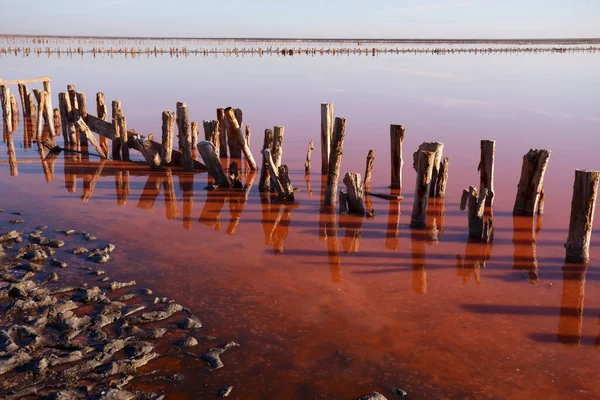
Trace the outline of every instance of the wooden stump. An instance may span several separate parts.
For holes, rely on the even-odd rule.
[[[410,226],[414,228],[425,228],[430,188],[432,181],[432,173],[434,164],[435,152],[419,150],[418,154],[416,167],[417,173],[415,191],[415,198],[414,200]]]
[[[78,103],[80,116],[85,120],[86,119],[88,114],[87,111],[87,104],[86,97],[85,93],[81,92],[77,92],[76,94]]]
[[[47,102],[47,98],[48,94],[45,90],[39,93],[38,103],[37,116],[36,137],[38,141],[41,141],[43,129],[44,121],[44,115],[46,115],[46,110],[45,110]]]
[[[245,129],[245,141],[248,147],[250,147],[251,132],[251,128],[250,125],[246,124]]]
[[[65,145],[71,144],[72,132],[74,136],[74,126],[71,121],[71,109],[70,100],[68,94],[62,91],[59,95],[59,107],[61,119],[62,131],[64,141]]]
[[[28,93],[27,95],[28,111],[30,115],[30,116],[32,119],[35,115],[36,117],[36,107],[33,93]]]
[[[197,148],[198,139],[199,131],[198,124],[196,121],[192,121],[191,124],[191,148],[193,149]]]
[[[339,197],[338,201],[339,205],[339,214],[342,215],[347,215],[348,213],[348,193],[344,189],[340,189],[339,193]]]
[[[118,121],[120,138],[122,155],[122,160],[126,161],[130,160],[128,141],[129,140],[126,122],[126,119],[121,108],[118,115]]]
[[[269,169],[270,184],[270,188],[275,190],[280,198],[285,196],[285,191],[283,186],[279,178],[278,168],[275,164],[272,157],[271,150],[267,148],[263,150],[263,154],[267,168]]]
[[[107,121],[107,108],[104,95],[102,92],[98,92],[96,95],[97,114],[98,118],[104,121]],[[105,154],[108,155],[109,153],[108,140],[104,135],[99,135],[99,142],[100,146]],[[64,135],[64,130],[63,133]]]
[[[321,144],[322,166],[322,175],[328,175],[330,148],[331,150],[331,143],[333,131],[334,113],[334,105],[330,103],[325,104],[321,104]]]
[[[193,158],[191,144],[192,140],[189,120],[189,116],[187,106],[185,104],[178,106],[179,120],[179,134],[181,146],[181,150],[183,154],[183,157],[181,161],[181,165],[184,170],[189,172],[194,170]]]
[[[225,125],[224,108],[217,108],[217,120],[219,124],[219,151],[218,153],[220,157],[227,158],[227,137],[225,129]]]
[[[339,170],[341,165],[342,153],[346,130],[346,119],[337,117],[335,120],[331,145],[331,149],[329,157],[329,163],[326,184],[324,203],[325,206],[335,206],[338,188]]]
[[[186,102],[181,101],[176,103],[175,114],[175,120],[178,130],[178,151],[182,151],[183,142],[183,138],[182,133],[184,128],[182,126],[182,118],[181,113],[183,109],[180,109],[180,107],[186,107],[185,109],[187,110]]]
[[[10,93],[11,114],[12,116],[12,126],[15,132],[18,128],[19,120],[19,111],[18,104],[15,97],[13,93]]]
[[[441,164],[438,176],[438,179],[436,183],[435,197],[444,198],[445,196],[446,189],[448,177],[449,157],[445,156]]]
[[[6,127],[7,132],[13,132],[12,123],[12,108],[10,100],[10,89],[6,86],[0,86],[0,101],[2,105],[3,115],[3,120]]]
[[[203,127],[205,135],[205,140],[213,143],[215,147],[215,151],[217,152],[217,156],[219,156],[220,147],[220,143],[219,139],[220,129],[218,120],[211,120],[213,121],[203,120]]]
[[[305,172],[306,174],[310,173],[311,159],[311,154],[314,149],[313,141],[311,140],[309,143],[307,151],[307,154],[304,167],[305,167]]]
[[[549,150],[541,149],[531,149],[523,158],[521,175],[517,190],[517,194],[513,211],[513,215],[520,215],[531,216],[539,213],[539,203],[541,195],[543,192],[543,182],[545,173],[551,153]]]
[[[600,171],[576,170],[573,191],[568,237],[565,244],[566,252],[566,261],[570,263],[585,263],[589,262],[589,247],[592,233],[593,221],[600,177]]]
[[[485,219],[485,209],[486,199],[489,194],[485,187],[478,197],[477,189],[472,186],[467,189],[464,190],[461,199],[460,210],[464,211],[466,207],[468,210],[468,217],[469,237],[476,240],[487,243],[491,241],[493,237],[493,222],[492,218]]]
[[[366,160],[365,176],[364,181],[364,186],[366,187],[370,187],[371,181],[372,172],[374,160],[374,150],[369,150]]]
[[[168,165],[172,162],[173,139],[174,135],[175,115],[168,110],[164,110],[162,113],[162,136],[161,153],[161,157],[163,165]]]
[[[269,129],[266,129],[264,135],[263,147],[261,151],[262,157],[262,162],[261,173],[259,181],[259,191],[270,191],[270,170],[266,160],[264,150],[267,149],[271,152],[273,151],[274,135],[273,131]]]
[[[29,106],[29,102],[28,95],[29,95],[27,87],[25,84],[18,84],[18,88],[21,101],[22,109],[24,118],[26,117],[30,117],[32,116],[30,107]]]
[[[390,188],[395,189],[402,189],[402,181],[403,157],[402,153],[404,136],[405,134],[405,128],[401,125],[390,125],[390,135],[391,167],[391,177]]]
[[[481,147],[480,158],[480,162],[477,170],[480,172],[480,187],[479,191],[481,192],[485,189],[487,189],[488,195],[486,198],[486,206],[490,207],[492,206],[495,194],[494,189],[494,176],[495,154],[495,141],[491,140],[481,140],[480,149]]]
[[[274,126],[273,132],[274,132],[273,152],[272,153],[273,161],[278,168],[282,162],[283,147],[284,137],[284,126]]]
[[[346,174],[343,180],[347,190],[347,195],[348,209],[350,213],[359,215],[363,216],[365,213],[365,209],[363,204],[364,194],[364,190],[362,186],[362,182],[360,174],[356,173],[346,173]]]
[[[246,142],[245,137],[240,124],[239,125],[238,120],[235,115],[233,109],[227,108],[225,111],[225,116],[226,122],[228,126],[228,130],[233,138],[237,143],[243,152],[250,169],[253,170],[257,170],[257,165],[252,154],[250,149]],[[231,152],[231,146],[230,149]]]
[[[225,129],[227,137],[227,146],[228,144],[230,158],[241,158],[242,151],[241,147],[237,138],[237,131],[236,127],[240,128],[242,124],[238,122],[235,114],[235,110],[231,107],[229,107],[224,110],[224,121]],[[232,126],[233,121],[235,121],[235,126]]]
[[[433,152],[434,156],[432,174],[432,179],[430,187],[430,196],[435,198],[436,194],[435,191],[437,184],[438,179],[444,144],[440,142],[423,142],[419,147],[418,151],[413,154],[413,166],[417,171],[418,155],[419,151],[424,151]]]
[[[61,114],[58,108],[54,108],[53,113],[53,121],[55,129],[55,132],[61,131]]]
[[[120,129],[118,121],[120,111],[121,107],[121,102],[119,101],[113,100],[111,106],[112,104],[112,122],[115,133],[114,138],[112,141],[112,158],[115,160],[121,160],[121,148]]]
[[[215,181],[214,186],[219,187],[231,187],[231,181],[225,172],[217,154],[216,149],[213,143],[209,141],[201,141],[198,145],[198,150],[207,168],[209,173]]]

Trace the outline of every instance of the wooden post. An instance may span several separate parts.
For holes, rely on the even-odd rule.
[[[480,172],[480,188],[479,190],[482,194],[483,189],[487,189],[488,195],[486,198],[486,206],[490,207],[492,206],[495,194],[494,189],[494,173],[495,151],[495,141],[491,140],[481,140],[480,146],[481,150],[480,155],[480,162],[477,170]]]
[[[224,110],[224,122],[227,138],[227,146],[228,144],[230,158],[241,158],[241,148],[238,141],[237,137],[237,133],[235,127],[231,126],[232,123],[235,119],[235,124],[237,127],[241,127],[241,124],[237,121],[234,108],[229,107]]]
[[[188,107],[184,103],[178,106],[179,122],[179,136],[181,148],[183,155],[181,162],[181,166],[185,171],[189,172],[194,170],[193,158],[191,144],[192,140],[189,119]]]
[[[101,158],[105,159],[107,156],[103,151],[89,128],[81,116],[75,123],[79,129],[82,135],[86,137],[87,139],[92,145]],[[121,128],[119,129],[126,129],[125,123],[125,119],[126,118],[122,117]]]
[[[68,94],[62,91],[59,95],[59,106],[61,119],[62,131],[64,141],[65,145],[71,144],[71,129],[75,130],[72,123],[70,123],[71,115],[71,111],[70,100]]]
[[[60,112],[58,108],[54,108],[53,113],[53,121],[55,129],[56,132],[61,131],[61,117]]]
[[[464,190],[461,199],[460,210],[464,211],[466,207],[468,210],[468,215],[469,237],[487,243],[492,240],[493,230],[493,222],[492,218],[485,219],[484,211],[485,209],[486,199],[489,194],[485,187],[478,197],[477,189],[472,186]]]
[[[10,93],[11,114],[12,116],[12,126],[15,132],[18,128],[19,120],[19,111],[18,104],[15,97],[13,93]]]
[[[193,121],[192,120],[190,130],[191,128],[191,148],[193,149],[197,148],[199,130],[197,121]]]
[[[177,126],[178,130],[178,151],[182,151],[183,142],[182,131],[183,133],[183,128],[181,124],[182,119],[181,116],[181,111],[184,110],[179,107],[186,106],[185,102],[180,101],[176,103],[175,114],[175,122]]]
[[[219,123],[219,151],[218,153],[220,157],[227,158],[227,137],[225,129],[225,125],[224,108],[217,108],[217,120]]]
[[[97,114],[98,118],[104,121],[107,121],[107,109],[103,92],[98,92],[96,95]],[[109,153],[108,140],[104,135],[99,135],[99,142],[100,146],[105,154],[108,155]]]
[[[39,93],[38,103],[37,116],[36,137],[39,143],[41,140],[43,128],[44,122],[44,116],[46,113],[45,109],[47,102],[47,98],[48,94],[45,90]]]
[[[28,116],[33,117],[36,115],[36,107],[33,93],[28,93],[27,96],[28,111],[30,115]]]
[[[228,130],[233,138],[236,140],[239,146],[242,150],[246,159],[251,170],[257,170],[257,165],[249,148],[246,142],[244,134],[242,131],[241,125],[238,124],[238,121],[234,113],[233,109],[227,108],[225,111],[225,118],[228,125]],[[233,159],[237,157],[232,156]],[[231,152],[231,146],[230,149]]]
[[[340,189],[339,194],[338,204],[339,206],[339,213],[340,215],[344,215],[348,214],[348,193],[344,189]]]
[[[2,85],[4,86],[0,86],[0,101],[2,105],[3,113],[3,117],[4,123],[8,132],[13,132],[12,123],[12,108],[10,100],[10,89],[6,86]]]
[[[415,191],[415,198],[414,200],[410,226],[414,228],[425,228],[429,196],[432,179],[432,173],[434,164],[435,152],[419,150],[418,154],[417,163],[417,173]]]
[[[18,84],[18,86],[22,107],[24,119],[26,117],[31,117],[31,111],[29,107],[28,94],[28,90],[26,85],[24,84]]]
[[[219,157],[220,144],[219,139],[219,124],[218,120],[213,120],[211,121],[207,120],[203,120],[203,127],[205,135],[205,140],[212,142],[215,147],[215,151]]]
[[[347,189],[347,195],[348,209],[350,213],[357,214],[363,216],[365,213],[365,209],[363,204],[364,194],[364,190],[362,186],[362,182],[360,174],[356,173],[346,173],[343,182]]]
[[[331,143],[333,131],[334,111],[334,105],[331,103],[322,103],[321,106],[321,145],[322,167],[321,169],[322,175],[328,175],[330,148],[331,150]]]
[[[271,188],[275,189],[280,199],[281,198],[285,198],[288,193],[289,188],[284,185],[279,175],[280,169],[276,166],[274,162],[271,154],[271,150],[267,148],[263,150],[263,155],[265,159],[267,167],[269,168]],[[291,193],[292,197],[293,202],[293,189]],[[284,169],[287,170],[287,167]]]
[[[76,94],[78,103],[80,116],[85,120],[86,119],[88,114],[87,111],[87,103],[85,93],[81,92],[77,92]]]
[[[261,152],[262,158],[261,173],[259,181],[259,191],[270,191],[270,172],[265,155],[264,150],[267,149],[272,153],[274,141],[274,134],[272,130],[266,128],[264,135],[263,147]]]
[[[272,155],[274,163],[278,167],[281,165],[282,161],[283,146],[284,138],[284,126],[274,126],[274,138]]]
[[[118,121],[120,138],[122,155],[122,160],[126,161],[130,160],[129,148],[128,143],[128,136],[126,120],[121,108],[120,110],[119,108]]]
[[[449,158],[447,155],[443,160],[440,167],[438,178],[436,185],[435,195],[439,198],[444,198],[445,196],[446,187],[448,178]]]
[[[566,261],[570,263],[589,263],[589,247],[591,239],[594,215],[600,177],[600,171],[576,170],[573,191],[568,237],[565,244],[566,252]]]
[[[140,152],[152,170],[159,169],[161,164],[161,160],[159,152],[152,144],[149,139],[140,137],[139,135],[134,135],[132,138],[133,147]]]
[[[278,177],[284,190],[284,194],[283,198],[284,200],[294,202],[294,189],[292,185],[290,180],[288,167],[285,164],[278,167]]]
[[[164,110],[162,113],[162,135],[161,156],[163,165],[168,165],[172,162],[173,139],[174,135],[175,115],[168,110]]]
[[[251,130],[251,126],[247,124],[246,123],[245,130],[245,138],[247,146],[250,147]]]
[[[434,157],[432,175],[432,179],[430,187],[430,196],[435,198],[436,194],[435,191],[437,184],[440,166],[442,157],[443,149],[444,144],[440,142],[423,142],[419,147],[417,152],[413,153],[413,166],[415,170],[417,170],[418,156],[419,151],[426,151],[434,153]]]
[[[308,147],[307,152],[307,154],[305,164],[305,172],[306,174],[310,173],[311,159],[311,154],[314,149],[313,141],[311,140]]]
[[[217,154],[216,149],[213,143],[209,141],[201,141],[198,145],[198,150],[207,168],[209,173],[213,178],[215,182],[214,187],[224,187],[226,188],[231,187],[231,181],[225,172]]]
[[[391,156],[391,177],[390,188],[395,189],[402,189],[402,181],[403,157],[402,153],[403,145],[403,141],[405,133],[405,128],[401,125],[390,125],[390,140],[391,148],[390,146]]]
[[[342,153],[346,128],[346,119],[337,117],[335,120],[329,158],[329,163],[326,184],[324,203],[325,206],[334,206],[337,199],[339,171],[341,165]]]
[[[121,149],[120,128],[118,118],[119,120],[119,115],[121,107],[121,102],[113,99],[112,104],[112,123],[114,128],[115,134],[114,138],[112,141],[112,158],[115,160],[121,160]]]
[[[541,195],[543,192],[543,182],[546,168],[548,164],[551,151],[543,149],[530,149],[528,153],[524,155],[520,180],[518,185],[517,194],[513,211],[513,215],[520,215],[531,216],[539,213],[539,203]]]
[[[366,187],[370,187],[371,181],[372,171],[374,160],[374,150],[369,150],[366,160],[366,165],[364,182],[364,186]]]

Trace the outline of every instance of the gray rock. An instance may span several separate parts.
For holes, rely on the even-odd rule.
[[[22,219],[20,219],[10,218],[9,221],[11,224],[20,224],[26,222]]]
[[[198,341],[194,337],[188,336],[183,340],[181,341],[180,346],[183,347],[192,347],[198,345]]]
[[[65,242],[61,240],[55,239],[50,239],[52,240],[46,239],[44,237],[44,239],[40,241],[40,243],[41,245],[50,247],[55,248],[60,248],[64,246],[65,244]]]
[[[393,390],[392,388],[392,393],[396,396],[400,397],[401,398],[406,398],[408,397],[408,393],[402,389],[394,388]]]
[[[144,288],[142,291],[143,294],[149,296],[153,294],[152,290],[148,289],[149,288]]]
[[[67,263],[65,262],[63,262],[55,258],[54,258],[50,260],[50,265],[60,268],[65,268],[67,267]]]
[[[179,326],[183,329],[198,329],[202,327],[202,323],[200,321],[196,316],[191,316],[193,317],[186,317],[184,321],[179,324]]]
[[[43,261],[48,258],[48,254],[43,250],[39,249],[37,249],[27,253],[22,257],[28,260],[34,262],[37,261]]]
[[[381,394],[377,392],[373,392],[373,393],[359,398],[359,400],[387,400],[387,398]]]
[[[87,253],[90,251],[87,248],[83,247],[76,247],[72,252],[73,254],[78,255]]]
[[[210,366],[216,369],[222,368],[224,365],[220,357],[222,353],[231,348],[240,346],[236,343],[232,341],[218,348],[213,348],[209,349],[208,353],[201,356],[201,358],[208,362]],[[380,400],[375,398],[370,400]],[[385,398],[381,399],[381,400],[385,400]]]
[[[124,282],[120,282],[112,281],[109,287],[109,291],[113,291],[132,286],[136,285],[136,282],[134,281]]]
[[[0,243],[8,242],[9,241],[13,241],[20,237],[20,235],[17,231],[13,230],[0,235]]]

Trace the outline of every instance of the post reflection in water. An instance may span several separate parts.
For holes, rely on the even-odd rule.
[[[164,202],[165,202],[166,218],[170,220],[178,219],[179,217],[178,209],[177,205],[173,178],[171,169],[167,167],[163,180]]]
[[[321,206],[319,224],[322,229],[323,238],[326,242],[329,266],[330,270],[332,283],[338,283],[342,282],[342,275],[340,253],[339,244],[337,236],[336,212],[335,207],[331,207]]]
[[[412,273],[412,290],[418,294],[427,294],[426,262],[426,258],[425,243],[431,234],[428,229],[419,229],[411,228],[411,251]]]
[[[513,216],[513,242],[514,246],[513,269],[527,271],[529,275],[530,283],[534,284],[539,281],[539,272],[537,258],[537,251],[536,246],[537,236],[541,229],[542,225],[542,216],[535,217],[531,216]]]
[[[25,149],[29,149],[32,147],[35,134],[35,128],[36,124],[35,117],[25,117],[23,122],[24,136],[24,143],[23,145]]]
[[[363,216],[358,216],[349,214],[347,215],[339,215],[339,227],[346,230],[345,237],[341,240],[344,251],[344,253],[349,254],[353,254],[358,252],[359,248],[359,242],[362,234]]]
[[[137,206],[139,208],[149,211],[153,209],[155,202],[157,198],[160,193],[160,190],[163,179],[162,173],[156,173],[150,172],[148,176],[147,180],[142,190]]]
[[[309,199],[312,199],[312,189],[310,183],[310,173],[305,173],[305,179],[307,192]]]
[[[473,275],[476,284],[479,284],[481,280],[480,276],[481,268],[485,268],[486,261],[491,258],[493,242],[485,243],[475,240],[468,239],[466,244],[464,257],[456,253],[456,260],[457,276],[462,278],[463,284],[467,284]]]
[[[183,194],[183,214],[182,225],[185,230],[192,231],[192,218],[194,199],[193,187],[194,183],[194,173],[181,173],[178,175],[179,183],[179,187]]]
[[[220,214],[228,195],[227,191],[221,190],[208,190],[206,193],[206,199],[204,204],[198,221],[202,224],[210,227],[215,231],[220,231],[221,229]],[[207,185],[213,185],[213,180],[207,173],[207,178],[208,180]]]
[[[389,206],[387,224],[386,232],[385,247],[392,250],[397,250],[400,248],[399,243],[399,227],[401,211],[401,206],[400,202],[394,201],[389,201]],[[400,196],[400,190],[398,189],[390,189],[390,196]]]
[[[14,144],[13,135],[12,133],[5,132],[4,137],[4,141],[7,145],[7,153],[9,162],[10,172],[10,176],[14,177],[18,176],[18,166]]]
[[[77,153],[72,152],[67,150],[72,149],[68,144],[65,148],[65,151],[63,151],[64,161],[64,173],[65,187],[69,193],[75,193],[77,184],[76,173]]]
[[[245,183],[242,190],[236,189],[230,189],[229,203],[230,215],[230,221],[227,228],[227,234],[231,235],[235,234],[237,226],[239,223],[244,207],[248,200],[248,197],[256,176],[256,171],[252,171],[248,168],[246,168],[245,179]]]
[[[102,172],[106,163],[106,159],[102,159],[97,165],[93,174],[89,173],[92,170],[85,168],[86,172],[83,177],[83,193],[80,199],[86,204],[92,196],[96,186],[102,174]],[[52,156],[54,154],[50,154],[47,158]]]
[[[586,275],[588,264],[565,264],[562,268],[562,290],[560,314],[558,328],[557,340],[561,343],[572,345],[580,345],[582,332],[584,303]]]
[[[126,205],[129,197],[130,191],[130,174],[129,170],[123,168],[117,172],[116,170],[114,181],[115,179],[115,184],[117,200],[117,205]],[[171,185],[172,183],[172,176],[171,178]]]

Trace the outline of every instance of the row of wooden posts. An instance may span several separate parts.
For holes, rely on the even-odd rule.
[[[86,95],[69,85],[66,92],[59,93],[59,108],[52,110],[50,82],[49,78],[43,80],[44,91],[27,92],[26,81],[18,81],[24,117],[36,114],[33,98],[38,101],[36,135],[40,143],[43,123],[48,123],[51,138],[55,136],[55,119],[60,118],[65,145],[87,147],[89,143],[103,159],[109,155],[108,139],[112,140],[112,159],[130,160],[129,148],[138,150],[152,169],[179,163],[186,172],[206,168],[214,180],[214,188],[241,187],[240,166],[233,160],[227,174],[219,158],[241,159],[242,153],[251,171],[259,168],[250,149],[250,125],[243,126],[243,112],[231,107],[217,109],[217,119],[202,121],[206,140],[198,142],[198,123],[190,122],[186,104],[178,101],[175,114],[165,109],[162,114],[162,142],[158,143],[127,128],[125,117],[119,101],[112,101],[112,123],[107,122],[107,108],[103,93],[96,94],[97,118],[87,112]],[[338,190],[338,186],[346,129],[346,120],[340,117],[334,118],[334,105],[321,104],[321,173],[327,177],[323,205],[327,207],[339,206],[339,213],[363,214],[373,212],[365,207],[365,195],[372,195],[370,187],[374,156],[373,150],[368,152],[364,180],[359,173],[347,172],[343,179],[345,189]],[[439,142],[423,142],[413,156],[413,167],[416,172],[415,194],[410,225],[414,228],[425,228],[429,198],[445,198],[448,177],[449,157],[443,157],[444,144]],[[493,239],[493,221],[495,140],[482,140],[479,167],[480,181],[479,190],[472,186],[463,191],[460,208],[467,211],[470,239],[487,242]],[[568,262],[587,262],[600,172],[576,170],[568,238],[565,245]],[[288,166],[282,163],[284,132],[283,126],[275,126],[273,130],[266,129],[264,135],[259,190],[276,192],[277,200],[293,202],[295,190],[291,183]],[[544,177],[551,151],[532,149],[523,158],[523,164],[513,211],[515,215],[542,215],[544,210]],[[403,145],[405,129],[400,125],[390,125],[390,187],[402,191]],[[0,82],[0,89],[5,126],[12,132],[12,113],[19,112],[16,100],[8,88],[8,82]],[[313,144],[311,140],[307,152],[305,172],[310,173]],[[175,124],[178,129],[178,151],[173,148]],[[193,151],[196,147],[205,164],[194,160]],[[391,201],[400,201],[402,196],[382,196]],[[99,143],[91,132],[99,133]],[[55,147],[55,143],[44,143],[49,148]]]

